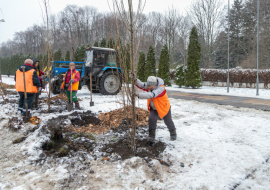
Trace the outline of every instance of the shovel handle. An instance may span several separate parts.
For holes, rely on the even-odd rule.
[[[72,82],[70,82],[70,101],[72,105]],[[71,80],[72,78],[72,69],[69,71],[71,71],[70,76]]]
[[[91,101],[92,103],[92,73],[90,71],[90,91]]]
[[[26,88],[25,75],[25,66],[22,66],[23,71],[23,75],[24,89],[25,102],[26,116],[28,119],[28,111],[27,96]]]

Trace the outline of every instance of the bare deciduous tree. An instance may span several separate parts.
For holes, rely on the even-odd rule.
[[[115,14],[117,14],[118,13],[128,33],[129,37],[129,41],[130,63],[130,67],[131,83],[132,86],[131,93],[127,93],[128,98],[126,98],[131,100],[132,112],[131,128],[132,130],[130,134],[129,132],[131,139],[131,145],[134,151],[136,147],[135,139],[136,129],[135,104],[135,82],[134,80],[135,76],[135,71],[134,62],[136,54],[138,51],[139,41],[139,37],[135,43],[135,37],[139,30],[139,26],[137,25],[141,22],[139,22],[144,6],[145,3],[142,3],[142,0],[138,0],[138,5],[136,13],[134,12],[133,8],[133,4],[132,0],[128,0],[127,3],[127,10],[126,10],[124,1],[122,0],[114,0],[114,9]],[[128,76],[129,74],[127,70],[125,70],[125,75]],[[126,86],[128,86],[128,80],[126,80]],[[120,39],[121,39],[119,35],[118,37]]]

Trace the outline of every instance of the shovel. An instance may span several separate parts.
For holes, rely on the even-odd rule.
[[[68,111],[72,111],[73,110],[73,106],[72,95],[72,81],[70,84],[70,103],[68,103],[68,107],[67,105]],[[72,71],[71,72],[72,74]]]
[[[90,107],[94,106],[94,102],[92,100],[92,73],[90,73]]]
[[[26,122],[28,122],[30,119],[28,114],[28,110],[27,97],[26,87],[25,76],[25,66],[22,66],[23,71],[23,75],[24,89],[24,100],[25,104],[26,116],[22,119]]]

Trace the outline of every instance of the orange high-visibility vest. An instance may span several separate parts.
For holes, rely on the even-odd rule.
[[[36,69],[32,69],[25,72],[25,74],[26,91],[28,93],[37,93],[38,91],[38,87],[33,85],[33,74],[35,70]],[[16,72],[16,84],[15,82],[16,91],[20,92],[24,92],[24,87],[23,72],[18,69]]]
[[[79,81],[77,82],[72,84],[72,91],[77,91],[79,87]],[[76,74],[80,71],[75,70],[77,71],[75,72],[73,72],[71,76],[71,79],[74,79]],[[65,77],[67,73],[65,75],[64,73],[64,78],[63,82],[61,86],[62,89],[64,89],[65,82],[65,78],[67,77]]]
[[[153,102],[158,113],[160,118],[164,118],[162,117],[166,116],[170,109],[170,104],[166,91],[165,94],[162,96],[161,97],[157,97],[153,98]],[[150,105],[151,99],[148,99],[147,101],[147,105],[149,112],[150,110]],[[159,85],[162,86],[165,88],[165,86],[163,85]]]

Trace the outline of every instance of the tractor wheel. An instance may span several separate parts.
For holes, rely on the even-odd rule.
[[[120,91],[122,84],[122,82],[121,77],[117,71],[110,71],[105,73],[104,74],[100,80],[100,93],[103,95],[116,95]]]

